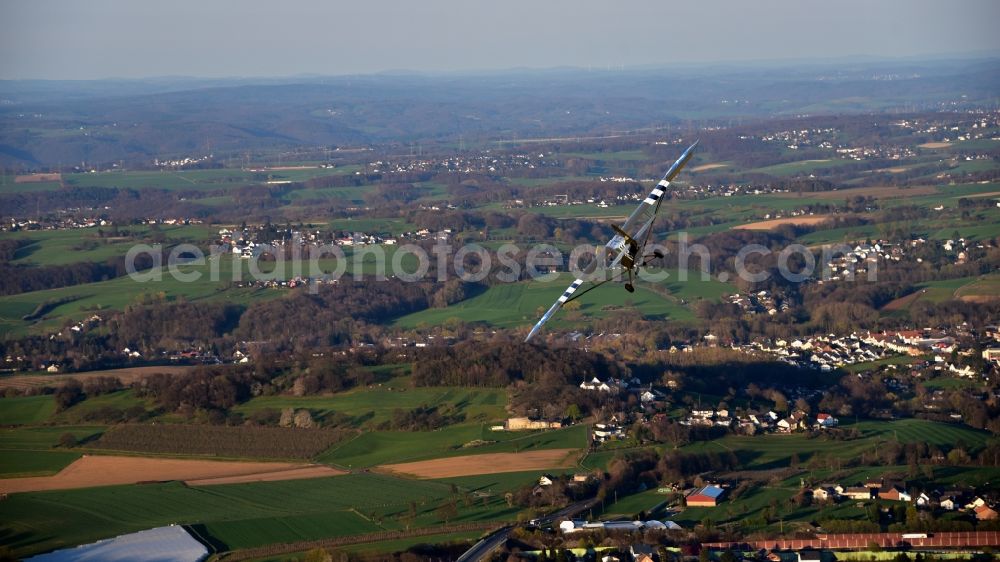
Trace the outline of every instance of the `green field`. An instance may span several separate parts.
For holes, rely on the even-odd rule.
[[[110,309],[120,310],[142,298],[171,299],[182,297],[189,301],[209,300],[248,305],[254,301],[279,297],[289,293],[285,290],[266,288],[226,288],[229,283],[238,280],[249,282],[254,280],[248,261],[225,254],[217,257],[207,257],[202,265],[178,265],[177,270],[183,275],[196,275],[193,280],[187,281],[181,276],[175,276],[166,268],[140,272],[138,280],[125,276],[106,281],[0,297],[0,332],[15,336],[56,330],[68,320],[79,320],[92,315],[94,311]],[[394,257],[399,249],[393,246],[368,246],[363,248],[345,250],[344,274],[392,274]],[[297,275],[322,275],[336,271],[338,260],[325,258],[317,261],[318,270],[313,272],[311,263],[305,260],[297,265],[292,262],[260,262],[258,279],[289,279]],[[66,300],[49,310],[41,321],[24,321],[23,317],[30,314],[42,303]],[[417,258],[411,254],[402,254],[399,261],[404,272],[412,272],[417,270]],[[380,256],[384,256],[385,267],[379,271]]]
[[[668,500],[669,496],[659,493],[655,488],[626,496],[620,497],[617,502],[609,501],[601,515],[602,518],[608,519],[620,517],[625,517],[630,518],[634,517],[640,512],[645,512],[650,515],[660,507]]]
[[[442,524],[435,509],[450,496],[449,487],[438,482],[405,480],[376,474],[354,474],[335,477],[293,481],[199,487],[187,487],[178,483],[106,487],[76,490],[15,494],[0,503],[0,532],[20,556],[171,523],[203,524],[208,533],[232,548],[242,548],[277,542],[291,542],[404,527],[398,516],[409,509],[410,502],[415,502],[417,509],[416,526]],[[511,519],[516,511],[508,508],[502,498],[490,498],[485,507],[478,501],[469,508],[459,501],[457,521]]]
[[[106,394],[90,397],[83,401],[76,404],[64,411],[50,417],[51,422],[67,425],[82,423],[86,423],[88,415],[102,408],[111,408],[119,410],[124,410],[136,405],[140,405],[148,409],[155,409],[151,401],[136,398],[133,390],[129,389]]]
[[[436,406],[443,410],[463,415],[465,420],[483,422],[504,419],[506,400],[506,392],[498,389],[476,389],[443,387],[410,387],[405,379],[394,379],[393,386],[388,385],[325,396],[293,397],[289,396],[264,396],[255,398],[237,407],[235,411],[246,414],[266,408],[279,409],[291,407],[296,409],[305,408],[322,418],[331,415],[336,412],[350,417],[355,427],[378,424],[387,421],[397,409],[408,410],[423,406]]]
[[[254,174],[248,171],[232,169],[219,169],[215,170],[188,170],[174,171],[170,170],[148,171],[120,171],[68,174],[64,175],[64,181],[67,185],[75,187],[86,187],[90,186],[139,189],[146,188],[191,191],[208,191],[258,183],[264,183],[267,179],[266,174]]]
[[[590,152],[567,152],[557,153],[557,156],[564,159],[569,158],[576,158],[600,161],[622,161],[637,162],[650,160],[650,157],[641,150],[630,150],[626,151]]]
[[[532,281],[494,285],[481,294],[443,309],[429,309],[404,316],[396,320],[395,324],[400,327],[411,328],[427,325],[439,325],[454,317],[467,323],[481,322],[500,327],[508,327],[533,324],[544,310],[550,306],[573,280],[570,276],[562,275],[557,280],[548,282]],[[609,284],[581,298],[579,312],[582,317],[600,318],[618,311],[640,311],[645,317],[687,320],[694,317],[689,310],[639,286],[635,293],[629,294],[619,284]],[[574,320],[571,312],[553,320],[555,325],[567,325]]]
[[[989,277],[985,278],[975,277],[962,278],[928,282],[917,285],[921,289],[927,289],[921,300],[929,300],[933,302],[940,302],[955,298],[959,292],[963,292],[971,288],[981,285],[988,286],[995,283],[1000,277]],[[969,294],[979,294],[976,290]]]
[[[40,476],[54,474],[81,456],[82,452],[78,449],[64,449],[58,447],[59,437],[65,433],[71,433],[79,441],[91,440],[104,430],[104,427],[82,426],[59,427],[27,427],[0,430],[0,477],[31,476]],[[24,400],[6,398],[1,400]]]
[[[0,449],[0,478],[48,476],[55,474],[78,459],[83,453],[70,450],[34,451],[13,451]]]
[[[31,331],[37,333],[57,330],[68,320],[79,320],[92,315],[94,311],[110,309],[121,310],[146,295],[154,296],[161,293],[168,298],[183,297],[190,301],[209,299],[245,304],[253,300],[280,296],[283,292],[270,289],[224,289],[224,281],[232,276],[227,260],[222,260],[220,281],[211,281],[209,266],[179,266],[180,271],[185,273],[197,271],[202,273],[200,278],[192,282],[183,282],[164,271],[160,281],[138,282],[127,276],[101,282],[0,297],[0,332],[14,336],[22,336]],[[49,310],[42,321],[32,322],[21,320],[24,316],[30,314],[42,303],[64,299],[68,301]]]
[[[60,189],[62,186],[58,181],[33,182],[15,183],[13,177],[5,175],[0,183],[0,193],[23,193],[39,191],[48,191]]]
[[[354,468],[453,456],[521,451],[539,449],[586,448],[587,426],[578,425],[556,430],[533,432],[494,432],[489,430],[488,426],[475,424],[460,424],[428,432],[378,431],[365,432],[352,440],[335,446],[317,458],[321,462]],[[473,447],[462,447],[477,440],[487,442]]]
[[[963,426],[918,419],[905,419],[891,422],[879,421],[861,421],[855,424],[848,420],[841,420],[841,428],[857,427],[861,432],[862,438],[850,441],[831,441],[825,438],[810,439],[803,433],[750,436],[730,435],[711,441],[694,443],[684,448],[689,451],[720,452],[734,451],[740,458],[744,469],[758,470],[788,466],[793,454],[798,455],[801,462],[805,462],[814,455],[827,456],[843,459],[858,458],[862,452],[874,450],[879,442],[894,440],[904,443],[921,441],[936,446],[952,446],[961,441],[973,451],[981,449],[989,437],[989,433]]]
[[[62,177],[68,186],[79,187],[97,186],[139,189],[146,188],[186,191],[209,191],[277,181],[301,182],[318,177],[351,174],[361,169],[359,166],[343,166],[333,169],[316,168],[281,170],[267,169],[257,172],[238,169],[172,170],[137,171],[119,171],[67,174]],[[32,185],[21,183],[18,187]]]
[[[845,165],[856,163],[855,161],[850,159],[833,158],[832,159],[806,160],[773,165],[754,169],[749,171],[753,173],[760,173],[778,176],[786,176],[801,175],[834,168]]]
[[[104,431],[105,426],[89,425],[79,426],[53,426],[27,427],[0,429],[0,449],[7,450],[48,451],[56,447],[60,436],[67,432],[71,433],[80,441],[88,440]]]
[[[102,230],[110,236],[113,227],[94,227],[65,230],[47,230],[8,232],[0,233],[0,239],[22,239],[31,241],[28,245],[19,249],[11,263],[19,265],[62,265],[87,261],[102,261],[113,257],[124,256],[132,246],[144,243],[151,234],[151,227],[130,225],[122,229],[130,232],[131,238],[101,238],[97,231]],[[167,242],[205,243],[213,239],[217,229],[204,225],[163,225],[158,228]]]
[[[563,219],[574,218],[607,219],[620,219],[622,222],[634,208],[634,205],[629,204],[617,205],[612,205],[608,207],[600,207],[594,204],[580,204],[576,205],[564,205],[529,207],[525,211],[545,215],[550,217]]]
[[[522,185],[532,187],[544,186],[566,182],[594,182],[599,181],[598,176],[588,175],[582,176],[562,176],[535,178],[529,178],[517,177],[507,179],[511,184]]]
[[[537,484],[538,479],[542,474],[555,475],[562,473],[570,474],[573,472],[566,469],[558,469],[550,471],[535,471],[500,473],[489,475],[478,475],[439,479],[434,480],[445,484],[454,484],[462,489],[492,494],[500,494],[517,489],[529,484]]]
[[[55,412],[55,403],[52,396],[40,395],[36,396],[0,398],[0,426],[35,424],[40,423],[48,419]]]

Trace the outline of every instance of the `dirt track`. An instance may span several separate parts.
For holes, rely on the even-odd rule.
[[[34,173],[36,174],[19,175],[15,177],[15,183],[18,184],[24,183],[45,182],[61,181],[61,173]]]
[[[99,456],[92,455],[81,457],[54,476],[0,479],[0,493],[10,493],[80,488],[148,482],[182,480],[192,485],[222,484],[322,477],[339,475],[344,473],[328,466],[275,462],[249,462],[110,456]]]
[[[47,386],[57,386],[71,379],[83,382],[93,378],[107,376],[119,378],[123,384],[128,385],[135,381],[156,373],[179,374],[189,370],[193,367],[187,366],[169,365],[171,366],[152,366],[116,369],[67,374],[35,375],[16,375],[0,377],[0,390],[11,388],[22,390],[29,388]]]
[[[733,227],[733,229],[754,230],[771,230],[785,224],[800,225],[808,225],[817,224],[830,219],[830,216],[800,216],[798,217],[788,217],[761,221]]]
[[[706,171],[719,168],[724,168],[730,165],[729,164],[721,163],[710,163],[697,166],[691,169],[692,172]]]
[[[380,468],[393,472],[405,474],[427,479],[473,475],[563,468],[575,465],[579,449],[551,449],[549,450],[529,451],[517,453],[496,453],[455,457],[388,465],[384,465]]]

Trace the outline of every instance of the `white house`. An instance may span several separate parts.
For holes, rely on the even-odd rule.
[[[824,486],[820,486],[812,490],[814,500],[825,501],[835,499],[838,497],[838,494],[833,488]]]
[[[836,427],[840,421],[830,414],[824,413],[818,413],[817,416],[817,424],[821,427]]]

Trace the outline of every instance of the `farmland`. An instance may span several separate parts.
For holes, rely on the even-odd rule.
[[[994,435],[997,412],[990,385],[996,371],[979,358],[1000,286],[995,270],[1000,232],[994,113],[946,112],[800,116],[778,100],[753,101],[753,108],[783,117],[715,119],[707,109],[693,110],[701,121],[623,132],[611,128],[612,111],[587,125],[594,136],[541,137],[527,141],[441,137],[379,145],[360,141],[371,131],[343,123],[339,101],[323,99],[302,114],[323,116],[321,130],[352,129],[357,149],[314,148],[298,153],[277,147],[212,160],[210,169],[68,172],[0,186],[0,197],[13,212],[0,239],[11,281],[0,298],[0,336],[9,373],[0,378],[0,492],[0,533],[20,556],[168,523],[187,523],[226,548],[242,548],[461,522],[514,522],[596,493],[603,500],[593,515],[624,518],[664,506],[658,487],[717,478],[747,487],[718,508],[686,508],[674,518],[689,530],[707,520],[740,531],[794,532],[830,518],[868,519],[854,504],[800,506],[792,500],[805,482],[889,477],[910,487],[995,486]],[[631,294],[614,282],[566,305],[533,343],[520,340],[573,279],[563,270],[544,279],[476,283],[376,284],[379,262],[401,257],[401,245],[476,242],[486,247],[599,244],[633,211],[683,145],[700,136],[703,143],[664,201],[650,240],[710,247],[712,264],[730,274],[742,247],[876,242],[902,251],[875,257],[893,270],[885,287],[821,283],[724,282],[689,271],[651,269]],[[85,277],[73,269],[87,263],[115,264],[134,244],[193,244],[204,250],[223,239],[226,254],[178,267],[201,277],[186,283],[158,267],[142,283],[109,269]],[[920,329],[924,325],[947,332],[962,352],[875,353],[847,362],[850,333]],[[768,411],[838,412],[841,430],[747,436],[721,420]],[[272,243],[307,249],[333,240],[341,246],[346,263],[321,258],[320,271],[294,270],[290,261],[246,260],[240,256]],[[318,296],[278,283],[250,282],[252,265],[265,281],[315,275],[342,267],[360,283],[329,283]],[[506,418],[525,415],[566,425],[553,431],[494,431]],[[543,472],[555,476],[594,471],[597,477],[579,488],[534,488]],[[733,410],[704,432],[678,423],[697,409]],[[898,444],[927,443],[917,467],[880,456]],[[123,388],[52,391],[69,379],[92,383],[99,376],[121,377]],[[937,143],[927,131],[974,124],[975,140]],[[626,437],[600,445],[589,442],[595,423],[619,422]],[[806,109],[880,107],[877,100],[849,97],[807,104]],[[580,388],[580,380],[628,380],[631,390],[605,393]],[[671,448],[676,429],[683,471],[656,464]],[[795,339],[809,340],[818,359],[779,351]],[[523,117],[494,131],[509,134],[542,126]],[[982,371],[964,379],[945,369],[953,365]],[[963,237],[964,258],[942,244]],[[318,167],[322,151],[337,161],[337,168]],[[176,373],[176,379],[142,379],[157,372]],[[403,270],[417,270],[414,256],[403,257]],[[83,135],[74,128],[45,134]]]
[[[351,425],[356,427],[375,426],[389,420],[395,410],[431,406],[447,409],[469,421],[485,422],[503,419],[506,400],[505,391],[493,389],[480,390],[454,387],[413,387],[408,384],[408,379],[395,379],[379,387],[336,394],[331,396],[292,397],[288,396],[272,396],[255,398],[236,408],[237,412],[248,414],[265,408],[280,409],[287,408],[308,409],[321,419],[336,413],[351,417]]]
[[[935,446],[953,445],[960,442],[964,443],[972,450],[977,450],[985,445],[990,434],[958,425],[952,425],[916,419],[905,419],[892,422],[862,421],[856,424],[844,423],[845,428],[857,427],[863,437],[859,440],[838,442],[836,447],[832,447],[827,439],[810,439],[804,434],[775,434],[757,437],[730,435],[716,440],[699,443],[690,446],[686,449],[692,451],[736,452],[745,468],[757,470],[787,466],[792,456],[797,455],[800,461],[805,462],[814,456],[845,460],[858,457],[862,452],[874,450],[879,442],[895,440],[901,443],[923,442]]]
[[[421,325],[439,325],[452,318],[468,322],[483,322],[494,326],[507,327],[526,324],[539,315],[537,310],[547,308],[572,281],[570,277],[562,276],[551,281],[510,283],[494,286],[481,294],[444,309],[430,309],[404,316],[396,320],[396,325],[403,327],[417,327]],[[689,310],[639,286],[632,295],[622,291],[610,291],[596,292],[581,302],[579,310],[581,316],[589,318],[600,318],[619,310],[641,310],[644,316],[684,320],[692,318]]]
[[[180,480],[199,485],[218,483],[285,480],[334,476],[340,473],[332,468],[289,463],[213,461],[184,459],[148,458],[89,455],[78,459],[54,476],[0,479],[0,493],[16,493],[85,488],[147,482]]]
[[[549,449],[510,453],[490,453],[413,462],[383,465],[381,469],[394,473],[426,479],[455,477],[462,476],[563,468],[575,466],[577,449]]]
[[[439,522],[433,511],[450,495],[448,486],[430,481],[423,482],[396,479],[375,474],[355,474],[317,479],[191,487],[173,483],[126,487],[116,486],[87,489],[17,494],[0,503],[0,520],[8,536],[19,537],[10,543],[22,553],[36,552],[171,523],[197,523],[205,525],[208,532],[231,548],[242,548],[275,542],[291,542],[313,538],[347,535],[401,527],[394,517],[406,511],[411,501],[417,504],[416,520],[423,525]],[[469,508],[460,507],[458,521],[504,518],[512,514],[502,499],[494,498],[485,508],[479,503]],[[62,507],[53,512],[54,504]]]
[[[38,396],[7,398],[0,402],[0,425],[6,426],[32,424],[41,423],[50,417],[55,411],[55,404],[50,396]]]
[[[309,459],[347,436],[346,432],[323,429],[300,429],[269,427],[188,425],[176,424],[120,424],[109,429],[91,446],[105,450],[161,454],[206,455],[225,457],[267,458],[280,459]]]
[[[789,217],[777,219],[773,219],[745,224],[733,228],[751,230],[771,230],[783,225],[814,225],[819,224],[829,219],[827,216],[808,216],[806,217]]]
[[[494,432],[481,425],[460,424],[429,432],[372,431],[363,433],[356,438],[334,447],[317,457],[319,461],[352,468],[368,467],[390,463],[410,462],[429,459],[478,454],[571,448],[582,448],[586,447],[587,427],[581,424],[562,429],[537,432]]]
[[[62,265],[85,261],[100,261],[125,255],[129,248],[150,239],[152,231],[149,227],[136,225],[127,227],[128,236],[113,236],[110,226],[103,229],[96,227],[61,230],[45,230],[22,232],[8,232],[0,233],[0,240],[26,240],[27,244],[18,249],[11,263],[19,265]],[[200,244],[212,239],[214,233],[211,228],[201,225],[164,225],[157,230],[166,240],[178,243],[183,242]],[[108,230],[105,237],[99,236],[97,230]]]
[[[114,369],[74,374],[45,374],[17,375],[0,377],[0,389],[10,389],[23,390],[47,386],[58,386],[71,378],[83,382],[100,377],[116,377],[125,384],[130,384],[154,373],[179,374],[190,370],[190,366],[165,365],[163,366],[148,366]],[[10,398],[11,402],[2,402],[9,405],[15,409],[23,398]],[[43,404],[42,400],[36,400],[37,404]],[[30,403],[32,401],[26,401],[22,404]],[[17,425],[15,421],[10,425]]]
[[[66,433],[73,435],[77,442],[85,442],[96,438],[105,428],[94,426],[79,426],[57,427],[33,427],[0,430],[0,477],[42,476],[54,474],[80,457],[82,452],[77,449],[58,448],[60,436]]]

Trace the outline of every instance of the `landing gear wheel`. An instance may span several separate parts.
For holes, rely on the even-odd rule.
[[[625,284],[625,288],[629,293],[633,293],[635,289],[633,285],[631,283],[627,283]]]

